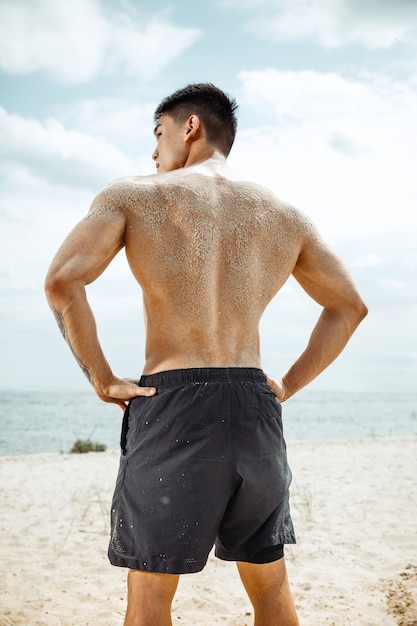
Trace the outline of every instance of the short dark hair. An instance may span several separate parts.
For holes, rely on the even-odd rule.
[[[227,156],[231,149],[235,138],[237,127],[236,113],[238,106],[235,100],[211,83],[194,83],[176,91],[161,102],[156,109],[154,115],[154,123],[158,124],[163,114],[168,114],[177,122],[184,122],[189,115],[196,114],[201,118],[207,135],[207,140],[218,147]]]

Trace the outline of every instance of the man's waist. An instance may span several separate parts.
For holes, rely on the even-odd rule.
[[[139,386],[160,388],[164,386],[168,386],[184,384],[215,382],[242,382],[246,381],[259,382],[266,382],[266,378],[264,372],[259,368],[254,367],[227,366],[223,367],[208,367],[184,368],[168,370],[142,375],[139,382]]]

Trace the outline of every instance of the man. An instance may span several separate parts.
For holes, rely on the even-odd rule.
[[[128,567],[128,604],[124,626],[169,626],[171,605],[180,574],[201,571],[215,542],[217,557],[236,561],[241,579],[253,605],[256,626],[297,626],[298,621],[286,574],[283,544],[296,542],[287,502],[290,477],[282,431],[280,404],[310,382],[336,358],[366,313],[366,308],[344,266],[326,246],[311,223],[299,211],[277,199],[269,190],[239,178],[225,164],[236,134],[236,103],[210,83],[186,86],[161,102],[155,113],[157,147],[153,153],[158,175],[124,178],[106,187],[95,199],[86,218],[70,234],[53,261],[46,280],[47,296],[64,336],[99,397],[124,409],[120,468],[112,505],[112,533],[108,555],[113,564]],[[93,316],[86,299],[85,286],[95,280],[124,246],[131,270],[142,289],[147,332],[144,374],[139,382],[115,377],[100,347]],[[304,352],[282,379],[267,378],[261,369],[258,326],[266,306],[292,274],[311,298],[324,307]]]

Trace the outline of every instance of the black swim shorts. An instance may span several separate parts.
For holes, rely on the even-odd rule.
[[[289,509],[289,488],[291,477],[282,430],[281,405],[268,385],[261,369],[237,368],[206,368],[175,370],[144,376],[140,379],[139,385],[157,387],[157,396],[135,398],[130,402],[123,419],[120,466],[112,504],[109,558],[113,565],[152,572],[177,574],[201,571],[214,544],[216,557],[226,560],[266,563],[283,557],[283,544],[296,542]]]

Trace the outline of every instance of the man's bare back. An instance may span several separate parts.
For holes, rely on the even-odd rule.
[[[308,231],[308,224],[295,210],[282,203],[268,190],[255,184],[237,179],[226,166],[221,166],[214,160],[198,166],[151,177],[122,179],[108,188],[103,197],[96,200],[90,213],[90,219],[102,218],[108,208],[113,213],[116,202],[125,217],[125,241],[126,253],[132,272],[142,288],[147,326],[147,340],[145,374],[174,368],[220,366],[260,366],[258,324],[266,306],[291,274]]]
[[[270,191],[256,184],[239,179],[228,169],[225,158],[215,151],[210,157],[188,167],[154,176],[124,178],[114,182],[97,195],[86,218],[80,222],[62,245],[51,266],[47,280],[47,288],[57,320],[80,365],[101,398],[125,406],[127,398],[138,393],[130,379],[119,379],[113,375],[98,342],[94,320],[85,298],[84,287],[98,278],[117,253],[124,247],[133,274],[142,288],[146,329],[145,374],[176,368],[236,366],[260,367],[259,338],[259,321],[268,303],[292,274],[304,289],[323,309],[306,350],[281,381],[268,379],[278,398],[283,401],[306,385],[336,358],[363,316],[365,310],[354,283],[339,259],[325,244],[310,221],[296,209],[282,202]]]

